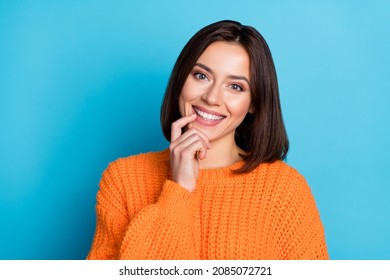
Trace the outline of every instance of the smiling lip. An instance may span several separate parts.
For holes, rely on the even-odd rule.
[[[197,106],[193,106],[194,113],[198,114],[197,115],[196,121],[201,124],[204,125],[209,126],[213,126],[219,124],[226,116],[223,115],[213,111],[208,110],[202,107]]]

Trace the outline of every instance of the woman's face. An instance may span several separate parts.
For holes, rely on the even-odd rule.
[[[239,44],[220,41],[210,44],[196,62],[190,74],[185,81],[179,100],[179,109],[182,116],[190,115],[196,113],[198,117],[191,125],[206,134],[211,142],[216,141],[225,141],[230,144],[234,143],[234,136],[235,130],[241,123],[250,109],[251,105],[250,79],[250,59],[244,47]]]

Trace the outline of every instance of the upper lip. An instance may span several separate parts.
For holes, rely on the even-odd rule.
[[[199,106],[197,106],[193,105],[193,107],[198,109],[199,110],[212,115],[223,117],[225,117],[225,115],[223,115],[217,112],[210,110],[207,109],[203,107]]]

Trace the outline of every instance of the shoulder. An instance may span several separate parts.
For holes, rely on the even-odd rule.
[[[298,213],[306,213],[304,215],[312,217],[318,217],[318,212],[315,199],[311,189],[303,175],[294,168],[282,161],[278,161],[260,165],[256,170],[259,182],[261,180],[263,195],[272,200],[273,205],[279,209],[284,209],[280,213],[286,214],[287,212],[294,215]]]
[[[116,185],[120,188],[127,187],[130,185],[137,185],[141,182],[146,182],[146,180],[153,180],[153,178],[158,178],[166,176],[169,166],[169,150],[163,150],[163,151],[143,153],[136,155],[132,155],[127,157],[119,158],[109,164],[102,174],[101,183],[106,183],[111,186]]]
[[[274,192],[283,193],[283,195],[291,196],[295,197],[300,196],[311,196],[311,191],[304,176],[296,169],[292,167],[285,162],[281,161],[277,161],[270,163],[265,163],[260,165],[253,171],[257,181],[267,188],[272,188]]]
[[[137,170],[147,170],[149,169],[154,170],[162,168],[165,168],[169,166],[169,150],[162,150],[164,151],[149,152],[145,153],[141,153],[137,155],[133,155],[125,157],[119,158],[109,164],[106,171],[113,171],[117,172],[124,171],[129,172],[129,171],[133,172],[137,172]]]
[[[269,184],[264,187],[266,190],[263,194],[268,203],[268,212],[277,225],[279,235],[280,233],[281,244],[286,244],[280,254],[280,259],[319,259],[328,258],[324,235],[324,230],[316,203],[315,199],[309,186],[303,175],[285,162],[278,161],[276,162],[262,165],[256,171],[265,175]]]
[[[259,165],[253,172],[259,176],[264,176],[266,175],[269,179],[273,180],[282,181],[291,181],[302,182],[300,183],[306,182],[305,179],[302,174],[298,172],[298,170],[284,162],[279,160],[271,163],[264,163]]]
[[[119,201],[126,201],[132,198],[137,199],[139,198],[135,193],[139,194],[141,190],[145,191],[145,188],[154,193],[154,188],[157,188],[162,184],[158,183],[166,178],[169,165],[169,150],[163,150],[165,151],[151,152],[119,158],[110,163],[103,173],[100,182],[99,197],[117,197]]]

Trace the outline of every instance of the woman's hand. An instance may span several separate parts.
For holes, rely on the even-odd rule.
[[[170,157],[170,165],[173,180],[186,189],[191,192],[194,191],[199,171],[199,160],[206,158],[207,151],[210,147],[209,139],[205,134],[195,128],[191,128],[182,134],[182,128],[196,120],[196,114],[192,115],[183,117],[173,123],[172,122],[171,130]]]

